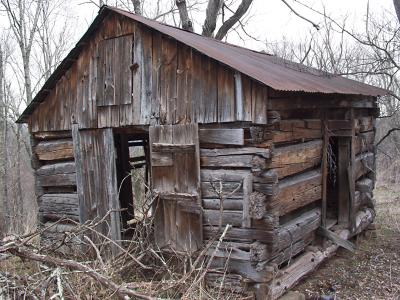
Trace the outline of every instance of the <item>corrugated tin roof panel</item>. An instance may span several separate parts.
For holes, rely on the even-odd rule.
[[[82,44],[89,39],[91,35],[107,14],[111,11],[120,14],[145,25],[177,40],[216,60],[221,62],[236,70],[241,72],[277,90],[288,91],[294,91],[314,93],[328,93],[349,94],[371,96],[378,96],[387,94],[386,90],[369,85],[339,76],[331,75],[309,67],[282,59],[265,53],[258,52],[226,43],[190,32],[133,14],[117,8],[104,6],[87,31],[80,40],[50,77],[20,117],[17,122],[25,122],[27,116],[29,116],[40,102],[45,98],[49,89],[52,89],[65,72],[72,64],[72,60],[78,56],[82,48]]]
[[[387,93],[387,91],[379,88],[342,77],[329,74],[292,62],[278,58],[274,56],[229,44],[180,29],[151,20],[119,9],[110,7],[110,9],[125,16],[148,26],[174,38],[179,41],[197,50],[202,53],[219,61],[277,90],[290,91],[299,91],[315,93],[329,93],[352,94],[372,96],[379,96]]]

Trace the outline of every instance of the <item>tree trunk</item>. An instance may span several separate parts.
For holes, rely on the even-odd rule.
[[[16,135],[17,140],[17,144],[16,171],[17,174],[16,179],[17,197],[15,202],[16,202],[16,219],[17,226],[16,228],[17,232],[22,233],[22,224],[27,220],[23,220],[24,215],[25,217],[24,210],[24,205],[22,187],[22,183],[21,181],[23,180],[21,172],[21,159],[22,161],[21,152],[21,124],[17,124],[17,137]]]
[[[4,177],[4,162],[3,160],[4,156],[3,154],[5,149],[5,145],[3,135],[4,126],[5,122],[5,112],[4,114],[5,108],[4,102],[3,83],[3,54],[2,49],[0,44],[0,142],[0,182],[1,189],[0,198],[0,239],[5,233],[5,208],[6,200],[4,197],[4,192],[3,190],[5,178]]]
[[[189,17],[186,2],[185,0],[176,0],[176,4],[178,8],[181,21],[182,25],[182,28],[185,30],[193,32],[193,26],[192,22]]]
[[[26,51],[24,50],[26,49],[21,48],[23,63],[24,76],[25,84],[26,100],[26,104],[27,104],[31,103],[32,99],[32,88],[30,72],[30,53]]]
[[[206,11],[206,18],[204,22],[202,34],[204,36],[211,37],[215,31],[218,14],[221,9],[223,4],[223,0],[209,0]]]
[[[398,20],[400,23],[400,0],[393,0],[393,2],[395,9]]]
[[[135,14],[140,15],[142,15],[141,6],[141,1],[139,0],[132,0],[132,3],[134,7],[134,10]]]

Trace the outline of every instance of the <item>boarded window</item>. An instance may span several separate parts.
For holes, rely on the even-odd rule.
[[[132,55],[133,39],[133,34],[121,37],[100,41],[98,45],[97,78],[98,78],[97,93],[97,106],[108,106],[113,105],[128,104],[132,103],[132,67],[133,59]]]

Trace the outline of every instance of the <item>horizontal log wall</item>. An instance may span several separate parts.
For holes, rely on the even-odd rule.
[[[355,190],[353,211],[357,234],[374,218],[372,192],[374,185],[373,171],[375,158],[374,147],[374,115],[376,108],[372,98],[364,102],[345,99],[341,102],[333,96],[320,106],[315,104],[315,97],[304,102],[302,108],[298,99],[298,109],[293,109],[292,97],[285,100],[272,91],[268,107],[268,124],[264,126],[253,126],[242,128],[203,128],[205,134],[200,134],[203,199],[203,206],[205,210],[204,233],[205,238],[210,238],[220,233],[227,223],[233,226],[227,233],[223,242],[215,253],[214,267],[223,268],[250,280],[258,290],[264,285],[274,292],[270,296],[281,294],[271,277],[279,276],[285,285],[295,283],[297,279],[290,282],[290,274],[285,276],[276,269],[290,270],[296,278],[306,273],[303,262],[308,262],[310,245],[316,244],[317,228],[321,226],[322,212],[323,175],[321,165],[324,143],[323,145],[324,123],[330,135],[339,138],[350,139],[354,133],[354,186]],[[220,181],[225,183],[224,189],[230,195],[221,201],[212,189],[219,186]],[[247,175],[251,175],[252,187],[251,192],[247,198],[242,184]],[[338,222],[332,211],[329,215],[331,219],[327,221],[329,228]],[[286,262],[290,261],[296,257],[296,267],[288,268]],[[350,109],[354,110],[354,122],[351,121]],[[310,270],[323,260],[323,256],[313,266]]]
[[[73,226],[65,220],[60,223],[60,219],[66,219],[78,222],[80,221],[79,205],[76,190],[76,169],[74,159],[71,131],[61,131],[59,132],[39,132],[33,135],[33,141],[32,149],[35,171],[36,191],[39,210],[39,219],[42,226],[49,226],[52,228],[43,232],[42,239],[50,243],[62,237],[62,231]],[[55,228],[55,221],[59,224]]]
[[[320,224],[321,212],[317,209],[311,209],[295,216],[287,222],[280,224],[278,219],[321,199],[321,177],[320,166],[322,147],[320,120],[293,120],[283,121],[271,118],[271,125],[240,128],[232,128],[221,126],[217,128],[205,127],[200,128],[200,150],[204,236],[206,240],[219,235],[228,223],[233,227],[225,235],[224,244],[214,255],[213,266],[218,268],[224,266],[229,258],[228,270],[257,282],[268,282],[273,277],[274,265],[280,265],[302,251],[312,242],[316,230]],[[302,136],[297,135],[301,130]]]

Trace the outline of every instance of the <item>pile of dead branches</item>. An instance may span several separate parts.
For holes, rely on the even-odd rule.
[[[217,294],[221,296],[221,291],[214,291],[204,285],[206,273],[210,270],[210,264],[216,249],[211,249],[211,245],[220,244],[229,228],[229,224],[223,232],[208,242],[204,248],[195,254],[179,253],[158,249],[151,241],[151,234],[144,234],[152,222],[145,218],[134,226],[140,233],[134,233],[135,239],[125,242],[124,246],[111,240],[96,230],[101,223],[106,221],[107,216],[100,220],[79,224],[71,220],[66,219],[60,220],[58,225],[67,222],[76,224],[72,230],[64,232],[60,238],[52,243],[41,244],[39,236],[52,228],[44,227],[23,236],[11,235],[0,241],[0,298],[15,298],[46,299],[84,298],[88,295],[94,298],[151,299],[158,297],[167,298],[202,298],[215,299]],[[119,255],[111,255],[110,246],[118,248]]]

